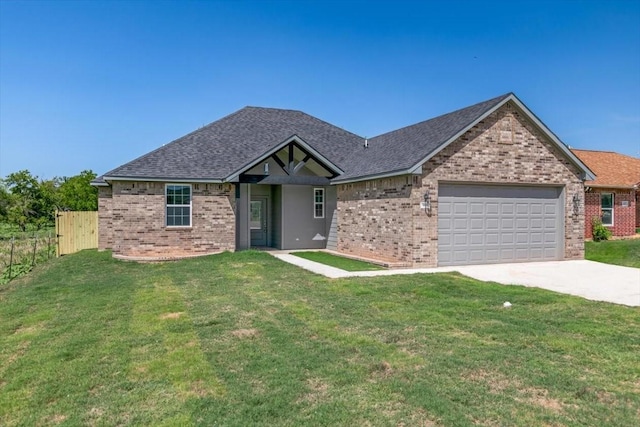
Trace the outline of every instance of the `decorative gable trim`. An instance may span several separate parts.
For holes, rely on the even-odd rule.
[[[314,159],[320,164],[335,175],[339,175],[345,172],[317,151],[309,144],[297,135],[294,134],[257,158],[251,161],[222,180],[228,182],[237,182],[241,174],[255,167],[260,163],[265,161],[290,144],[296,144],[305,151],[313,156]]]

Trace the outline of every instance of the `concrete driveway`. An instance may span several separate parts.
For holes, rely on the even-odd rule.
[[[613,265],[584,260],[564,261],[490,265],[468,266],[461,266],[456,268],[460,273],[479,280],[496,282],[504,284],[514,284],[541,288],[567,294],[579,296],[593,301],[603,301],[632,306],[640,306],[640,269]]]
[[[352,277],[365,277],[423,273],[435,273],[457,271],[467,276],[483,281],[490,281],[508,285],[521,285],[546,289],[558,292],[582,297],[591,300],[609,302],[631,306],[640,306],[640,269],[607,264],[584,260],[501,264],[411,269],[401,269],[355,272],[349,272],[291,255],[284,252],[271,252],[277,258],[322,275],[333,278]]]

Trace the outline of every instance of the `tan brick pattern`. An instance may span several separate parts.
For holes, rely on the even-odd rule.
[[[165,183],[157,182],[127,182],[117,181],[112,184],[111,211],[111,232],[104,231],[105,244],[100,247],[105,250],[110,241],[114,255],[119,256],[142,258],[170,258],[218,252],[235,249],[235,216],[234,212],[235,196],[232,184],[192,184],[192,227],[165,227]],[[100,227],[104,223],[108,227],[107,219],[100,219]],[[100,218],[109,216],[101,211]]]
[[[402,261],[412,266],[432,267],[437,265],[437,203],[439,182],[483,183],[499,184],[552,185],[564,187],[565,207],[565,259],[581,259],[584,255],[584,192],[579,170],[531,123],[513,106],[508,103],[479,123],[423,165],[422,177],[402,177],[338,185],[338,250],[350,254]],[[432,209],[430,216],[419,206],[426,191],[430,194]],[[580,200],[578,215],[574,214],[573,197],[577,193]]]
[[[112,201],[112,187],[98,187],[98,247],[99,250],[104,250],[111,249],[113,245]]]

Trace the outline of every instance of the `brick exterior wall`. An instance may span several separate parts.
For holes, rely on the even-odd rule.
[[[98,187],[98,250],[105,250],[113,248],[113,226],[112,217],[113,219],[112,202],[112,187]]]
[[[601,193],[614,193],[613,221],[613,226],[607,226],[614,236],[629,236],[635,234],[635,230],[637,206],[635,190],[597,188],[593,188],[585,194],[585,228],[584,232],[585,238],[590,239],[593,237],[592,230],[592,218],[601,216]],[[626,208],[622,206],[625,201],[629,204]]]
[[[636,208],[636,223],[635,221],[636,228],[640,228],[640,190],[636,190],[635,193],[635,199],[634,197]]]
[[[584,255],[584,189],[579,170],[522,115],[517,108],[507,104],[479,123],[423,165],[422,176],[381,179],[338,186],[338,250],[347,254],[400,261],[415,267],[437,267],[437,248],[438,182],[509,184],[541,184],[565,187],[565,236],[564,259],[581,259]],[[419,206],[426,191],[430,194],[432,209],[431,215],[427,215]],[[573,197],[576,193],[580,199],[580,210],[576,216],[573,212]]]
[[[169,258],[212,253],[235,249],[235,192],[232,184],[192,184],[192,226],[183,228],[165,227],[165,183],[155,182],[114,182],[111,188],[111,199],[107,190],[102,190],[100,200],[99,225],[100,249],[112,249],[115,256],[139,258]]]

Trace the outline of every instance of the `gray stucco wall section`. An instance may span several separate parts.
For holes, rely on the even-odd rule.
[[[282,249],[282,231],[283,227],[282,208],[282,186],[272,186],[272,211],[271,234],[271,238],[272,246],[276,248]]]
[[[282,213],[283,235],[282,249],[320,249],[324,248],[326,244],[326,240],[312,240],[318,234],[326,238],[329,230],[327,223],[331,220],[326,218],[326,204],[325,207],[325,218],[314,218],[313,206],[314,186],[304,186],[284,185],[282,188]],[[325,189],[325,200],[328,187],[321,187]]]
[[[239,192],[236,202],[236,249],[239,250],[247,249],[250,247],[249,234],[249,218],[248,214],[249,196],[249,184],[236,184],[239,188]]]

